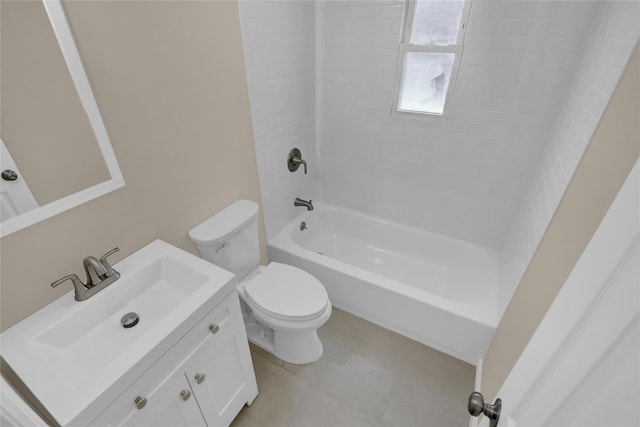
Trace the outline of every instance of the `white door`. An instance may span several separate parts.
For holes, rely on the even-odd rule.
[[[26,182],[2,140],[0,139],[1,146],[0,159],[0,171],[5,172],[10,175],[13,170],[15,180],[5,179],[4,175],[0,181],[0,220],[5,220],[24,212],[39,207]]]
[[[640,426],[640,162],[637,162],[611,207],[541,323],[498,393],[502,401],[502,412],[498,426]],[[485,417],[481,424],[489,424]]]

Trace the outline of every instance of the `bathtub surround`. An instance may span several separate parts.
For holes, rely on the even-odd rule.
[[[245,52],[249,66],[248,77],[254,123],[267,113],[253,104],[279,106],[270,114],[275,116],[297,107],[287,122],[296,123],[301,114],[315,114],[317,158],[309,161],[316,180],[313,198],[497,249],[515,240],[518,245],[522,236],[513,234],[522,200],[546,152],[557,152],[553,145],[546,147],[559,126],[570,141],[574,132],[589,134],[580,122],[577,129],[564,124],[575,99],[604,105],[637,38],[636,2],[549,1],[523,1],[519,2],[476,0],[472,7],[457,84],[446,117],[399,117],[390,113],[403,1],[388,0],[352,1],[317,1],[313,9],[308,1],[270,2],[249,0],[240,2]],[[282,158],[291,147],[276,148],[278,124],[261,122],[254,130],[265,210],[269,239],[297,215],[290,207],[271,210],[268,204],[283,205],[293,193],[285,175],[274,184],[274,157]],[[298,52],[303,45],[301,61],[277,59]],[[283,73],[294,75],[293,84],[281,81]],[[591,87],[581,76],[594,74]],[[604,68],[594,68],[592,58],[598,58]],[[315,84],[315,102],[310,104],[311,89]],[[314,70],[300,68],[314,60]],[[406,209],[406,200],[411,200],[411,209]],[[293,88],[304,88],[296,94]]]
[[[190,228],[238,198],[260,201],[243,59],[239,19],[236,2],[211,1],[207,2],[64,2],[85,67],[126,181],[126,187],[1,239],[1,326],[4,330],[70,290],[61,288],[51,289],[49,283],[71,272],[82,273],[81,260],[89,253],[99,254],[118,245],[121,250],[112,261],[118,261],[158,237],[197,255],[196,247],[186,235]],[[265,260],[265,244],[261,238],[261,249]]]
[[[390,113],[391,100],[403,2],[391,0],[318,2],[303,15],[293,13],[309,2],[277,3],[280,16],[288,14],[298,34],[306,34],[306,56],[315,44],[315,73],[295,81],[307,87],[315,84],[315,114],[317,165],[309,162],[313,170],[318,170],[315,186],[316,199],[493,248],[502,251],[499,313],[504,311],[541,239],[640,35],[640,3],[621,1],[528,1],[476,0],[472,4],[459,75],[445,117],[401,117]],[[247,76],[252,102],[274,105],[301,101],[289,99],[291,92],[259,91],[260,85],[288,64],[268,62],[269,52],[284,52],[295,37],[290,28],[271,21],[270,2],[243,1],[241,7],[252,8],[250,19],[242,18],[244,46],[256,41],[258,31],[280,44],[265,46],[258,56],[247,50],[247,62],[257,61],[261,64]],[[296,216],[290,211],[276,214],[265,209],[269,239]],[[273,186],[260,178],[265,199],[288,201],[293,195],[286,186]],[[258,168],[266,169],[271,159],[262,156],[265,130],[256,128]],[[246,35],[243,31],[250,23],[254,32]]]

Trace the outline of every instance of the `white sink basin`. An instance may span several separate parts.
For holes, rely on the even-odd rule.
[[[117,380],[125,375],[141,375],[150,363],[145,364],[146,356],[153,352],[156,356],[165,351],[218,302],[235,288],[236,280],[233,274],[164,242],[156,240],[128,257],[113,267],[122,274],[120,279],[87,300],[80,302],[74,300],[74,291],[70,292],[1,334],[2,356],[35,396],[62,425],[71,421],[103,393],[117,394]],[[121,325],[122,315],[133,311],[139,315],[139,324],[127,329]],[[43,292],[49,291],[48,285],[43,284]]]
[[[167,318],[202,287],[208,283],[209,277],[202,272],[197,271],[163,253],[159,259],[148,259],[136,266],[140,268],[131,272],[88,300],[74,305],[77,309],[65,316],[58,318],[39,334],[33,337],[32,344],[42,345],[42,350],[49,352],[49,357],[60,357],[59,362],[70,365],[76,373],[79,367],[89,369],[108,364],[130,346],[133,345]],[[138,325],[126,330],[120,323],[121,317],[130,312],[136,312],[140,318]]]

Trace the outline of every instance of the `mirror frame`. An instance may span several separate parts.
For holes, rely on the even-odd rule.
[[[81,103],[86,113],[109,172],[111,179],[41,206],[4,221],[0,225],[0,238],[80,205],[117,189],[124,187],[125,183],[108,135],[85,71],[62,4],[60,0],[41,0],[47,14]]]

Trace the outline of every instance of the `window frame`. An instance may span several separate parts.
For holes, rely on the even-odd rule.
[[[472,0],[463,0],[463,8],[455,44],[414,44],[410,43],[411,34],[417,0],[405,0],[405,5],[403,13],[402,27],[398,51],[393,97],[392,114],[407,116],[445,117],[456,82],[463,49],[464,40],[466,33]],[[404,76],[404,68],[406,55],[411,52],[424,53],[454,53],[454,59],[442,113],[407,110],[403,110],[399,109],[400,92]]]

